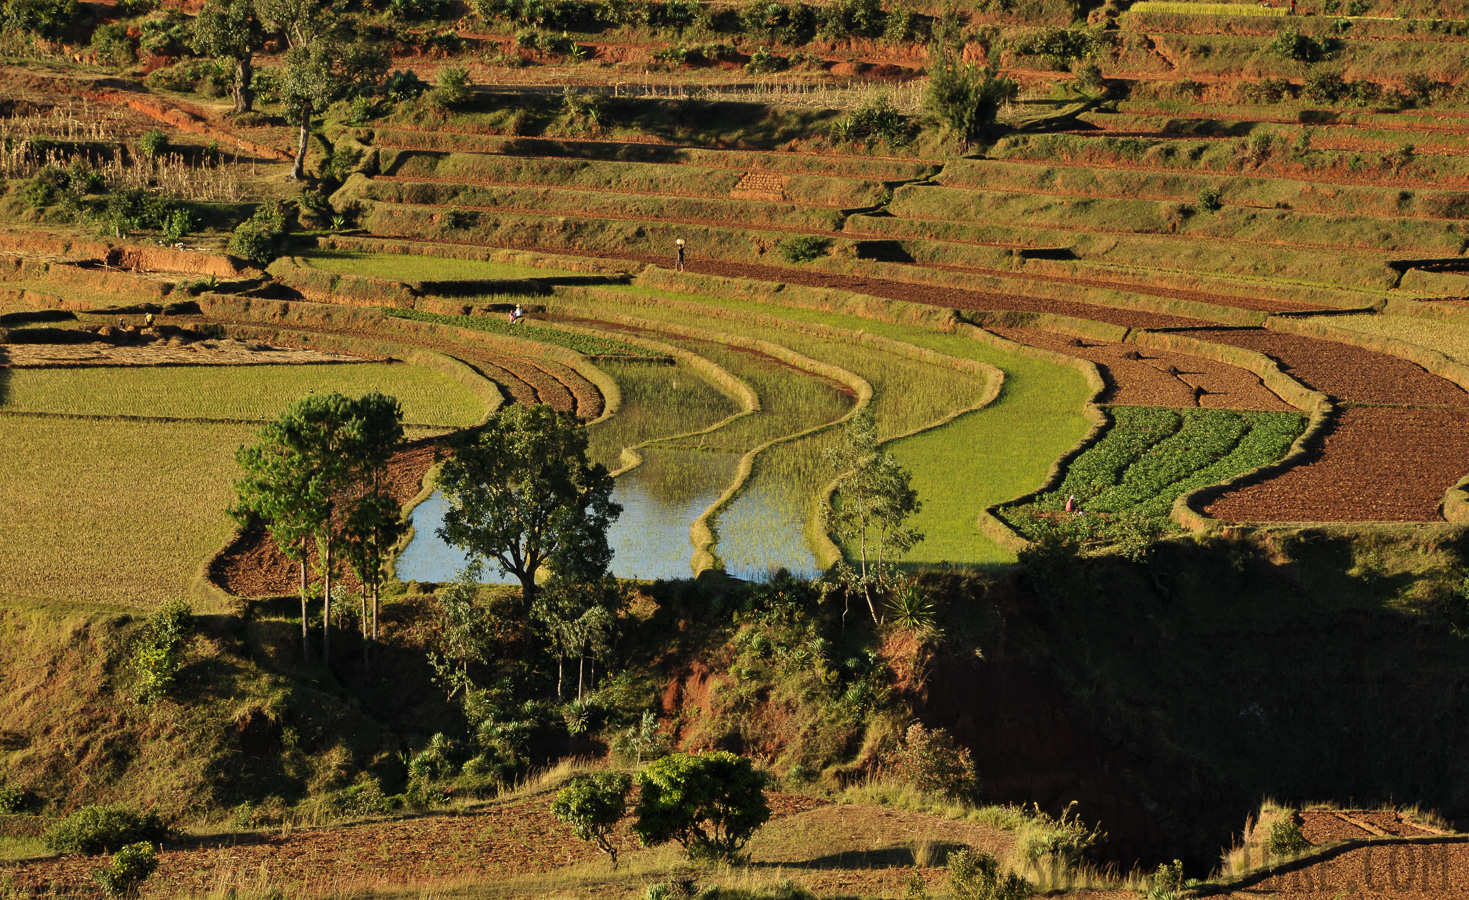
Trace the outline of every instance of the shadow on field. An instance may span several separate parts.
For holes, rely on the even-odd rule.
[[[753,861],[748,864],[754,867],[795,869],[883,869],[914,866],[918,864],[913,847],[897,846],[866,850],[852,850],[829,854],[804,861]],[[926,865],[941,866],[946,865],[949,855],[964,848],[963,844],[946,842],[929,845]]]
[[[0,408],[3,408],[8,402],[8,385],[10,377],[9,356],[4,347],[0,345]]]

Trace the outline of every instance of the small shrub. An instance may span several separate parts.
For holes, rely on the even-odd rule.
[[[78,17],[79,7],[76,0],[9,0],[0,5],[0,30],[30,33],[43,38],[54,40],[62,38]]]
[[[830,239],[809,235],[799,235],[780,240],[777,244],[777,249],[781,257],[789,263],[796,264],[812,261],[825,255],[831,243]]]
[[[614,736],[611,747],[614,757],[620,760],[640,765],[645,761],[661,758],[670,752],[670,741],[658,726],[656,717],[651,710],[644,710],[639,724],[628,727]]]
[[[789,67],[790,63],[787,57],[771,54],[763,45],[753,53],[745,66],[745,70],[752,74],[770,74],[783,71]]]
[[[232,235],[228,247],[228,252],[259,267],[267,266],[277,255],[287,230],[284,213],[274,204],[263,204],[249,219],[237,226]]]
[[[732,859],[771,815],[764,793],[765,778],[746,758],[724,751],[697,755],[673,754],[651,763],[636,777],[641,789],[633,830],[645,847],[675,841],[693,858]]]
[[[1069,69],[1073,64],[1093,57],[1101,47],[1101,32],[1095,28],[1071,29],[1053,26],[1025,34],[1014,41],[1012,48],[1018,55],[1043,57],[1057,72]]]
[[[22,201],[31,208],[39,209],[50,205],[58,200],[59,192],[54,185],[41,178],[37,177],[27,182],[20,188],[18,193]]]
[[[142,134],[138,139],[138,150],[144,157],[155,158],[160,157],[167,151],[169,144],[168,135],[160,129],[152,129]]]
[[[90,806],[79,809],[51,827],[43,835],[43,844],[52,851],[67,854],[96,855],[137,842],[159,843],[169,838],[168,829],[156,815],[138,813],[124,806]]]
[[[0,784],[0,814],[17,814],[25,811],[29,804],[28,792],[21,788]]]
[[[968,749],[959,747],[948,733],[941,728],[930,730],[918,722],[908,728],[900,746],[886,755],[882,766],[892,777],[911,784],[920,790],[959,799],[971,799],[979,793],[979,781]]]
[[[1156,871],[1149,876],[1148,884],[1144,896],[1146,900],[1176,900],[1179,891],[1183,889],[1184,881],[1183,863],[1179,860],[1175,860],[1170,863],[1160,864]]]
[[[94,878],[109,898],[123,898],[135,896],[141,884],[157,870],[158,862],[154,846],[146,842],[137,842],[123,847],[115,854],[110,864],[94,873]]]
[[[439,104],[447,108],[457,108],[467,103],[472,95],[473,84],[466,66],[446,66],[440,70],[438,77],[438,86],[434,95]]]
[[[1313,102],[1336,104],[1345,99],[1350,93],[1350,87],[1340,74],[1328,72],[1312,72],[1305,80],[1302,90],[1302,96]]]
[[[192,231],[194,224],[191,214],[186,209],[176,209],[168,216],[163,229],[163,237],[170,244],[178,242]]]
[[[99,63],[118,69],[126,68],[136,62],[137,39],[129,34],[127,27],[121,23],[110,23],[98,27],[93,33],[90,45],[96,56]]]
[[[830,133],[833,139],[842,142],[865,141],[870,140],[875,143],[887,143],[895,146],[904,144],[910,139],[912,130],[908,122],[891,104],[886,95],[881,95],[873,101],[838,120],[831,126]]]
[[[1264,843],[1264,851],[1271,856],[1289,856],[1302,852],[1311,845],[1303,835],[1299,826],[1293,820],[1287,819],[1272,823]]]
[[[137,679],[133,694],[138,702],[146,704],[154,702],[167,694],[174,684],[182,664],[183,653],[194,626],[193,614],[187,603],[177,600],[164,605],[148,619],[136,645],[132,665]]]
[[[1007,871],[1002,874],[999,863],[992,854],[965,848],[949,855],[947,867],[951,895],[958,900],[1023,900],[1033,893],[1031,885],[1018,875]]]
[[[632,782],[631,775],[607,772],[577,777],[570,785],[560,791],[551,807],[552,812],[561,822],[571,825],[577,838],[592,842],[610,857],[614,868],[617,864],[617,849],[607,838],[626,813],[627,798]]]
[[[1267,50],[1285,58],[1304,63],[1315,63],[1329,58],[1334,52],[1333,46],[1328,40],[1300,33],[1297,29],[1289,28],[1282,30],[1267,46]]]
[[[1211,212],[1220,210],[1223,205],[1223,193],[1218,187],[1207,186],[1199,190],[1197,197],[1197,204],[1200,209]]]

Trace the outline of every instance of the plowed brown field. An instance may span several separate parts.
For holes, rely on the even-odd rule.
[[[353,889],[411,888],[416,891],[478,883],[505,883],[600,859],[592,844],[578,840],[549,813],[550,793],[462,814],[435,815],[281,833],[249,833],[173,846],[161,853],[159,871],[144,889],[144,898],[279,887],[292,896],[351,893]],[[773,817],[748,846],[752,874],[787,877],[825,895],[900,896],[914,871],[935,887],[945,882],[941,868],[915,866],[911,846],[921,840],[946,847],[971,846],[1001,854],[1013,845],[1013,837],[992,828],[914,813],[774,793],[769,798]],[[90,874],[105,860],[93,857],[70,857],[25,862],[1,868],[18,897],[94,897],[99,894]],[[649,879],[630,875],[637,884],[613,884],[610,869],[604,862],[596,877],[609,896],[625,896]],[[624,823],[611,838],[629,855],[637,853],[636,842]],[[545,895],[548,886],[531,882],[525,885],[526,894]],[[494,896],[521,896],[513,887]]]
[[[1308,386],[1340,400],[1362,403],[1469,407],[1469,394],[1456,385],[1405,360],[1382,353],[1332,341],[1259,329],[1204,329],[1189,332],[1190,337],[1251,349],[1276,359],[1284,371]]]
[[[1358,848],[1315,864],[1271,877],[1228,895],[1237,898],[1284,900],[1336,900],[1347,897],[1369,900],[1388,898],[1395,900],[1458,900],[1469,897],[1469,844],[1458,838],[1401,844],[1388,844]]]
[[[1265,481],[1230,491],[1207,507],[1207,513],[1217,519],[1236,522],[1266,521],[1335,522],[1364,521],[1438,521],[1441,495],[1469,469],[1469,409],[1433,409],[1350,407],[1341,410],[1319,453],[1306,462]]]
[[[1130,344],[1069,337],[1041,330],[991,327],[990,331],[1017,342],[1096,362],[1109,386],[1100,402],[1130,405],[1258,410],[1294,410],[1291,406],[1264,386],[1254,373],[1201,357],[1138,347]]]

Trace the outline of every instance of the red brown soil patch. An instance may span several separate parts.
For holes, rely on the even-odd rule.
[[[1431,409],[1352,407],[1344,408],[1315,457],[1272,478],[1228,492],[1207,507],[1207,514],[1223,521],[1347,522],[1352,521],[1440,521],[1439,505],[1445,491],[1469,470],[1469,409]]]
[[[1273,898],[1277,900],[1330,900],[1342,897],[1390,897],[1402,900],[1458,900],[1469,897],[1469,844],[1460,841],[1446,840],[1407,844],[1392,844],[1357,848],[1310,866],[1273,876],[1229,895],[1240,898]]]
[[[1333,810],[1306,810],[1298,814],[1302,834],[1312,845],[1321,845],[1344,840],[1358,840],[1373,837],[1372,833],[1344,818]]]
[[[1262,353],[1278,361],[1284,371],[1311,388],[1343,401],[1366,403],[1469,407],[1469,394],[1455,384],[1398,357],[1338,342],[1259,329],[1204,329],[1189,332],[1190,337],[1241,347]]]
[[[1035,329],[989,327],[990,331],[1016,342],[1092,361],[1098,365],[1108,386],[1099,402],[1129,405],[1291,411],[1295,409],[1264,386],[1254,374],[1230,365],[1187,354],[1166,352],[1124,343],[1100,341],[1090,338],[1073,338]]]
[[[300,566],[281,553],[264,528],[254,528],[240,534],[211,560],[208,569],[209,580],[235,596],[250,597],[290,594],[299,589]],[[392,456],[388,468],[388,490],[401,505],[419,494],[424,476],[441,455],[436,438],[409,443]],[[358,587],[355,579],[348,575],[340,580],[350,588]],[[308,564],[315,560],[314,546],[308,555]]]

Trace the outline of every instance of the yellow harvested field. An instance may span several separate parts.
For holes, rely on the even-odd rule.
[[[136,416],[249,420],[274,419],[292,402],[308,394],[337,391],[354,397],[376,390],[398,398],[403,406],[405,424],[463,427],[479,422],[486,413],[484,402],[447,374],[409,364],[368,363],[344,364],[259,366],[17,369],[0,373],[0,406],[9,411],[102,416]]]
[[[147,608],[186,594],[200,565],[224,543],[234,527],[224,511],[233,497],[232,483],[238,474],[233,453],[255,433],[251,426],[197,423],[150,423],[7,417],[0,421],[0,457],[6,461],[0,473],[0,598],[132,605]]]

